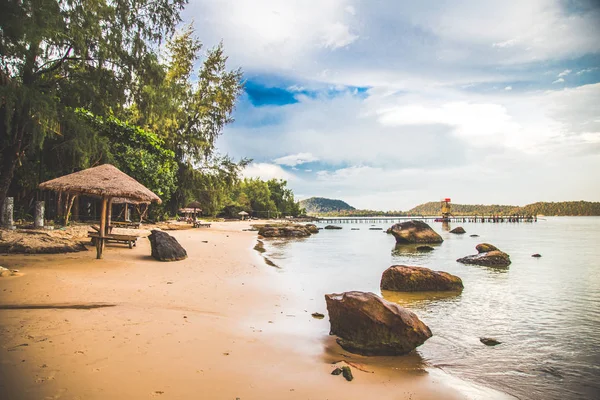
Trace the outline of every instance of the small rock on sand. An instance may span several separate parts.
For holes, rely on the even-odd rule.
[[[482,343],[488,346],[495,346],[501,344],[501,342],[493,338],[487,338],[484,337],[480,338],[481,343]]]
[[[311,314],[313,318],[318,319],[322,319],[324,318],[324,314],[318,313],[319,312],[315,312]]]
[[[541,254],[535,253],[537,254],[534,254],[530,257],[538,258],[542,257]]]

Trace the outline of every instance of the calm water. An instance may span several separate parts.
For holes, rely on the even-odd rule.
[[[431,328],[434,336],[416,350],[428,366],[440,368],[454,376],[497,389],[524,399],[579,399],[600,398],[600,256],[597,248],[600,237],[600,217],[554,217],[534,223],[474,223],[452,224],[451,228],[462,225],[468,233],[464,235],[453,235],[443,230],[440,223],[429,224],[446,240],[431,253],[416,253],[413,246],[396,247],[393,237],[370,227],[388,228],[391,224],[345,223],[342,230],[322,231],[309,239],[290,241],[266,241],[267,256],[282,268],[278,271],[285,284],[308,299],[316,300],[324,310],[323,294],[353,290],[371,291],[412,310]],[[459,296],[436,293],[420,294],[381,293],[379,286],[381,273],[393,264],[418,265],[449,272],[462,278],[465,288]],[[475,245],[487,241],[511,255],[512,264],[507,268],[492,268],[458,264],[455,259],[475,252]],[[503,342],[498,347],[488,347],[480,343],[479,337],[493,337]],[[542,259],[531,258],[534,253],[542,253]],[[473,239],[469,234],[479,234]]]

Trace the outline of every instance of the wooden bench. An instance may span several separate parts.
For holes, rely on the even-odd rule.
[[[210,228],[211,224],[209,223],[205,223],[201,221],[195,221],[193,224],[194,228],[198,228],[205,227]]]
[[[136,242],[138,237],[133,235],[113,234],[109,234],[103,237],[106,242],[113,242],[127,244],[130,249],[136,246]],[[91,239],[93,244],[95,244],[96,240],[100,238],[100,234],[97,232],[88,232],[88,235]]]

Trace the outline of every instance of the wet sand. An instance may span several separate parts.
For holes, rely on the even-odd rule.
[[[329,319],[317,320],[309,315],[316,310],[306,309],[299,293],[288,293],[278,285],[277,269],[267,265],[253,247],[256,243],[256,232],[241,231],[250,225],[243,222],[213,224],[211,228],[170,231],[188,251],[189,259],[165,264],[151,259],[148,239],[140,239],[136,248],[131,250],[122,245],[109,245],[102,260],[95,260],[93,251],[58,255],[18,255],[0,256],[0,266],[19,269],[23,276],[0,278],[0,391],[3,399],[241,399],[447,399],[504,397],[500,394],[455,380],[441,371],[428,369],[417,353],[403,357],[360,357],[343,351],[332,337],[314,332],[327,332]],[[332,376],[333,361],[349,361],[355,379],[348,383],[340,376]]]

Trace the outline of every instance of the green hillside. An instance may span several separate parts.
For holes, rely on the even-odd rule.
[[[300,208],[304,208],[307,214],[319,214],[336,212],[351,211],[356,209],[345,202],[341,200],[316,197],[311,197],[313,198],[306,199],[299,202]]]

